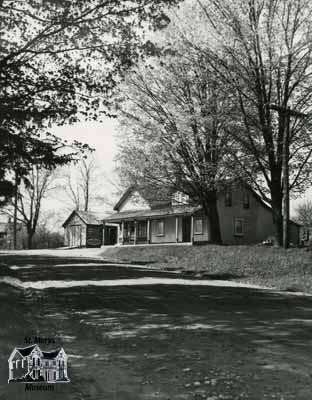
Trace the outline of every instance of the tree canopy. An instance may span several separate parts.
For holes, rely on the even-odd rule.
[[[54,152],[67,143],[45,134],[52,124],[74,123],[78,118],[97,119],[100,112],[109,114],[110,99],[114,89],[126,70],[144,53],[146,46],[141,28],[160,28],[169,23],[163,8],[178,2],[177,0],[158,1],[154,0],[134,0],[130,1],[108,0],[47,0],[43,1],[31,0],[24,2],[9,0],[0,0],[1,31],[0,62],[0,119],[1,135],[0,166],[1,196],[11,195],[12,186],[9,174],[20,164],[24,167],[17,172],[25,177],[26,172],[31,170],[31,163],[34,155],[42,155],[46,164],[64,163],[71,159],[69,155],[60,157]],[[75,150],[85,149],[80,144],[74,143]]]
[[[162,57],[160,61],[136,70],[127,78],[123,92],[124,102],[121,107],[120,116],[123,122],[121,141],[121,149],[119,157],[122,177],[133,184],[155,187],[159,190],[167,188],[187,194],[191,200],[202,205],[211,222],[211,241],[221,242],[217,204],[217,192],[227,187],[234,176],[233,159],[231,152],[235,152],[235,144],[229,133],[233,108],[230,92],[226,92],[218,81],[203,55],[185,46],[178,54]]]
[[[253,0],[249,1],[237,0],[214,1],[210,0],[197,1],[202,14],[206,17],[207,27],[212,33],[213,40],[200,47],[202,52],[207,55],[207,60],[220,80],[230,85],[236,94],[237,116],[237,129],[233,132],[242,150],[242,156],[237,160],[250,179],[254,187],[272,207],[277,240],[281,244],[282,236],[283,161],[285,155],[290,175],[290,187],[292,193],[301,192],[311,180],[312,143],[311,126],[312,117],[311,110],[312,83],[311,68],[312,43],[311,38],[311,21],[312,9],[311,2],[304,0],[293,1],[289,0]],[[289,125],[289,144],[285,145],[288,154],[284,155],[285,150],[283,146]]]

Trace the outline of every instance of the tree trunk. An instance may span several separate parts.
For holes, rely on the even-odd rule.
[[[28,231],[27,240],[27,247],[28,249],[32,249],[32,244],[34,233],[33,231]]]
[[[209,193],[208,199],[206,199],[203,205],[203,209],[209,220],[210,228],[210,241],[215,244],[222,244],[222,242],[220,226],[219,214],[217,206],[217,194],[218,193],[214,192],[210,194]]]

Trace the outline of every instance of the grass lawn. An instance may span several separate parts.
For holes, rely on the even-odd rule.
[[[312,292],[312,252],[302,249],[293,248],[286,250],[273,247],[251,246],[219,246],[215,245],[193,246],[170,246],[134,247],[121,247],[104,249],[102,255],[105,259],[136,263],[145,263],[163,270],[174,270],[215,279],[228,279],[237,280],[241,282],[271,287],[281,290]]]

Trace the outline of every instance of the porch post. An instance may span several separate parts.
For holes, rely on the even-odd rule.
[[[136,245],[137,233],[137,222],[138,221],[134,220],[134,245]]]
[[[191,219],[191,242],[193,245],[194,239],[194,218],[192,214]]]
[[[177,244],[178,242],[178,221],[179,217],[177,216],[176,215],[175,224],[176,239]]]
[[[123,246],[124,244],[124,221],[122,221],[122,239],[121,242]]]
[[[147,219],[147,243],[150,244],[150,219]]]

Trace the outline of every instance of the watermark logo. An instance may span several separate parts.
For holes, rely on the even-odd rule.
[[[35,383],[39,382],[41,383],[46,382],[51,384],[60,383],[66,383],[70,382],[67,372],[67,355],[62,347],[52,351],[42,351],[38,344],[34,344],[26,347],[16,347],[12,352],[8,360],[9,368],[9,376],[8,383]]]

